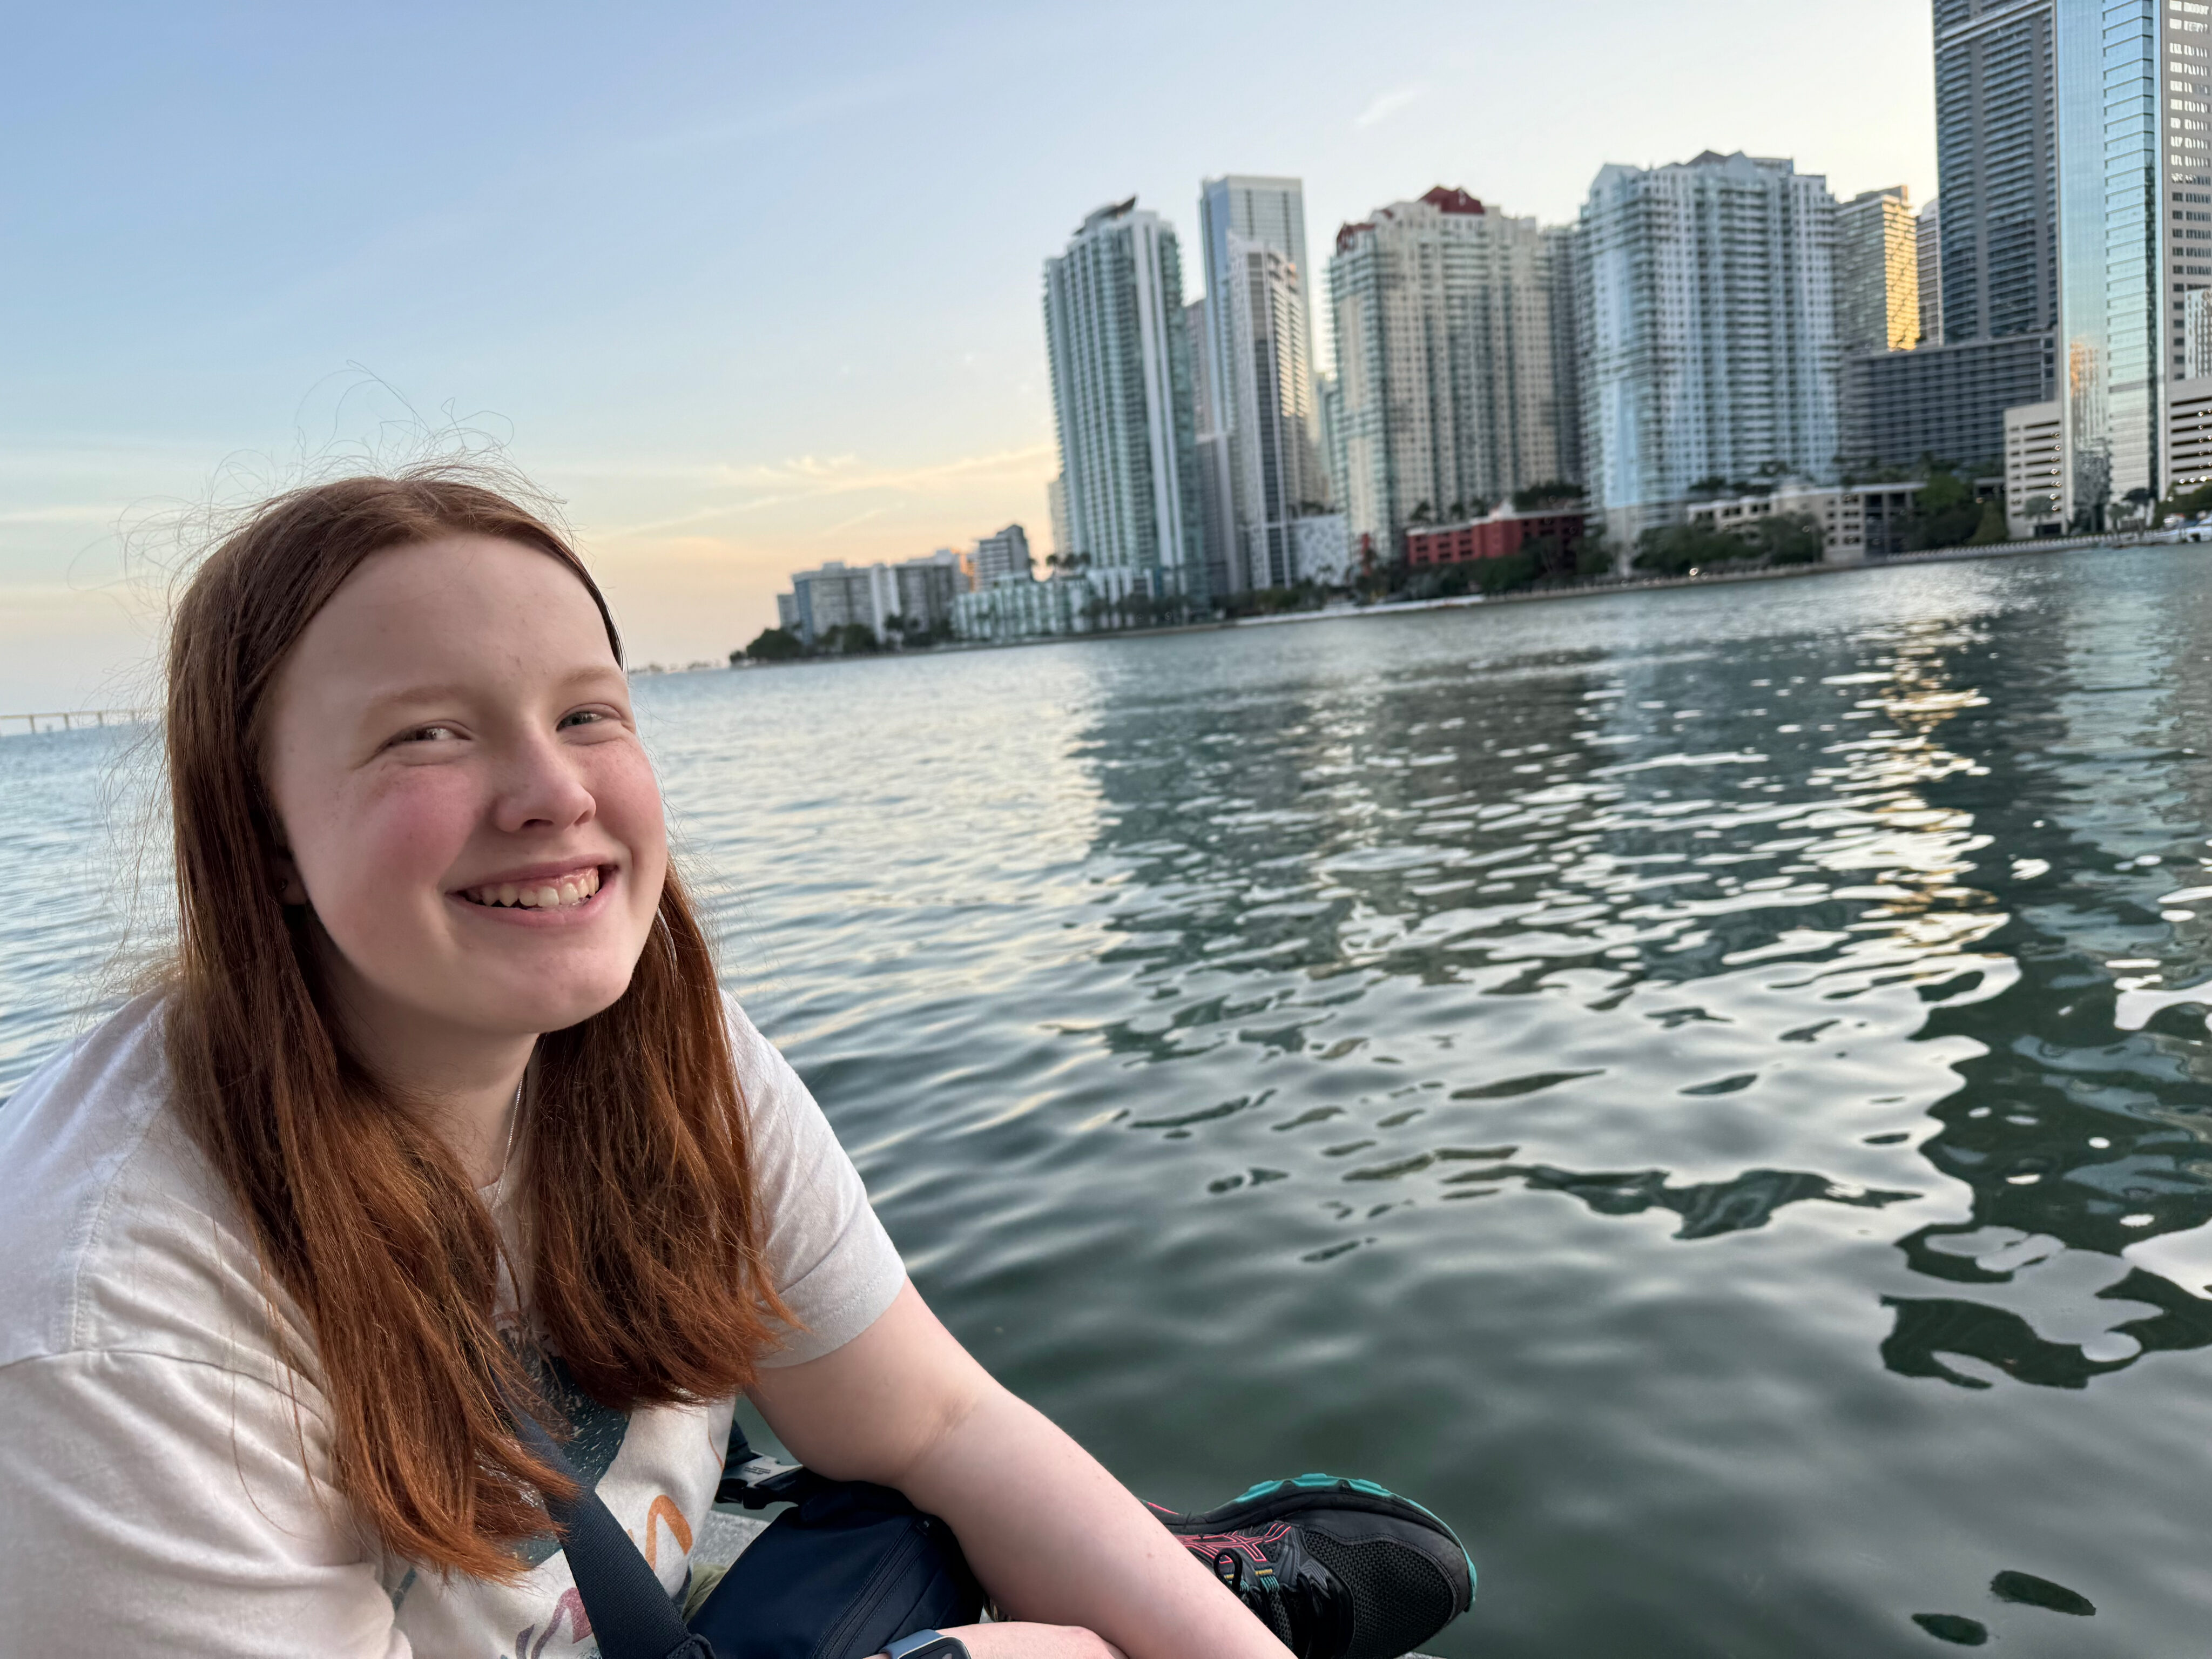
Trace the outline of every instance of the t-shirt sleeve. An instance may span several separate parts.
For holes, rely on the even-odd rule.
[[[154,1654],[191,1659],[406,1659],[410,1653],[372,1556],[343,1518],[349,1511],[324,1481],[301,1479],[301,1429],[312,1470],[323,1475],[320,1426],[304,1397],[296,1430],[293,1401],[266,1383],[209,1364],[134,1352],[88,1351],[40,1356],[0,1367],[0,1407],[9,1417],[0,1450],[0,1595],[8,1652]]]
[[[903,1265],[888,1234],[871,1207],[861,1178],[803,1081],[732,1001],[726,1004],[739,1086],[750,1112],[750,1150],[757,1191],[766,1217],[768,1262],[776,1288],[801,1328],[780,1329],[785,1343],[758,1362],[769,1369],[795,1364],[832,1352],[860,1334],[890,1306],[906,1280]]]

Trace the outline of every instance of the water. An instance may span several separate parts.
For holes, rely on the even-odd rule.
[[[642,682],[637,692],[684,842],[724,930],[729,979],[823,1098],[927,1296],[986,1363],[1160,1502],[1208,1506],[1260,1477],[1325,1468],[1414,1493],[1462,1528],[1483,1575],[1477,1611],[1432,1646],[1447,1656],[1935,1655],[1983,1630],[2008,1654],[2132,1659],[2202,1651],[2212,1593],[2199,1563],[2212,1520],[2212,1197],[2206,1120],[2212,882],[2212,605],[2201,554],[2151,550],[2051,556],[1461,612]],[[97,788],[112,732],[0,741],[0,849],[27,896],[0,927],[0,1093],[65,1030],[103,939]]]

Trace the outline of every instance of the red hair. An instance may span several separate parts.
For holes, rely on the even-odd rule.
[[[314,1376],[331,1409],[335,1484],[389,1550],[423,1566],[502,1579],[523,1570],[514,1545],[549,1528],[536,1493],[556,1481],[513,1433],[502,1401],[537,1396],[494,1322],[500,1241],[452,1152],[349,1048],[318,973],[307,910],[282,904],[273,863],[281,838],[258,760],[278,669],[309,622],[362,560],[380,550],[460,533],[496,537],[543,552],[570,570],[598,605],[617,661],[622,646],[603,597],[576,554],[552,526],[498,492],[445,471],[426,471],[307,487],[269,501],[220,544],[196,573],[176,613],[168,653],[166,733],[180,929],[165,1038],[177,1112],[241,1210],[267,1274],[301,1309],[314,1340]],[[745,1387],[784,1308],[766,1273],[744,1111],[708,943],[672,870],[645,949],[623,996],[600,1014],[539,1040],[522,1182],[532,1318],[586,1394],[617,1409],[714,1399]]]

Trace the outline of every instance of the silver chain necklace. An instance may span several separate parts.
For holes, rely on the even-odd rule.
[[[490,1210],[496,1216],[503,1198],[505,1182],[513,1152],[522,1104],[526,1073],[524,1080],[519,1081],[511,1106],[501,1167],[489,1206]]]

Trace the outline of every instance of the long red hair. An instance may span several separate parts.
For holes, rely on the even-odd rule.
[[[177,1112],[241,1209],[266,1272],[303,1315],[315,1352],[291,1361],[313,1375],[330,1407],[336,1486],[388,1549],[423,1566],[500,1579],[521,1571],[514,1544],[548,1528],[535,1494],[553,1480],[513,1433],[504,1402],[537,1396],[494,1322],[500,1242],[462,1167],[410,1103],[393,1096],[349,1048],[319,979],[307,908],[282,904],[273,861],[281,840],[258,759],[279,667],[307,625],[362,560],[380,550],[459,533],[497,537],[544,552],[572,572],[597,603],[618,662],[621,641],[599,589],[562,534],[500,492],[449,472],[428,470],[306,487],[267,502],[221,543],[197,571],[176,611],[168,654],[165,744],[173,805],[179,935],[165,1038]],[[583,1390],[618,1408],[714,1399],[744,1387],[783,1308],[765,1273],[744,1112],[708,943],[672,871],[650,938],[625,994],[605,1012],[539,1041],[521,1185],[532,1319]]]

